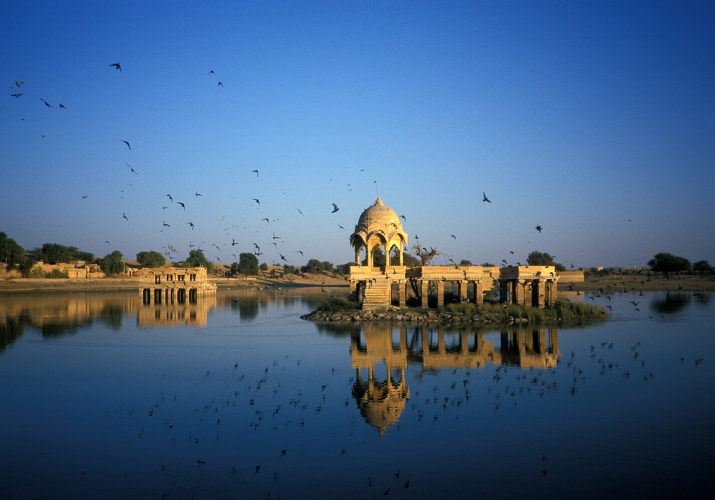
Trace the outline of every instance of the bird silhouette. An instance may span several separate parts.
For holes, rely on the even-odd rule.
[[[131,147],[128,141],[122,140],[120,141],[124,143],[128,146],[128,147],[131,151]]]
[[[303,212],[299,209],[297,209],[298,212],[302,215],[303,215]]]
[[[121,72],[121,67],[119,63],[113,63],[115,64],[110,64],[110,67],[114,67]]]
[[[536,228],[536,230],[540,233],[542,230],[542,226],[539,224],[537,224],[535,228]]]
[[[44,99],[40,98],[41,101],[48,107],[52,107],[52,105],[51,105],[46,101]]]
[[[196,191],[195,196],[197,197],[202,196],[198,191]]]
[[[24,83],[24,81],[16,81],[15,84],[19,89]]]
[[[256,173],[257,179],[259,175],[259,171],[257,169],[255,170],[250,171],[253,173]]]
[[[24,94],[20,93],[18,94],[11,94],[11,96],[18,98]]]
[[[489,200],[484,191],[483,193],[483,202],[487,202],[492,203],[491,200]]]
[[[339,209],[339,208],[335,203],[331,204],[333,205],[333,209],[331,213],[334,213],[338,211]]]
[[[210,75],[211,74],[215,74],[213,70],[210,70],[208,74]]]
[[[253,201],[255,201],[258,205],[260,208],[260,200],[258,199],[253,199]]]
[[[128,221],[128,219],[126,215],[125,214],[124,212],[123,214],[123,218]]]
[[[298,251],[296,252],[301,254],[302,257],[304,255],[303,251],[299,251],[301,250]]]
[[[223,83],[222,82],[218,82],[218,86],[223,87]]]
[[[164,221],[162,221],[164,227],[172,227],[169,224]]]
[[[399,218],[403,219],[406,223],[406,217],[404,215],[400,215]]]
[[[191,222],[186,223],[189,225],[190,225],[190,226],[193,231],[194,227],[194,224]]]
[[[138,176],[138,174],[127,162],[127,165],[133,173],[137,174]]]
[[[185,204],[181,202],[176,202],[183,207],[183,208],[185,212]]]
[[[452,234],[450,236],[455,239],[456,239],[456,236]]]
[[[61,102],[59,105],[59,108],[63,109],[67,109],[66,108]]]
[[[171,202],[173,202],[173,197],[169,194],[165,195],[168,197],[169,197]]]

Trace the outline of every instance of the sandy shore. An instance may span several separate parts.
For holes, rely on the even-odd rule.
[[[715,277],[684,276],[667,279],[660,277],[648,279],[644,276],[632,276],[611,275],[603,277],[589,277],[583,282],[575,282],[572,289],[582,291],[597,291],[602,288],[605,292],[640,291],[676,291],[680,290],[694,292],[715,291]],[[12,279],[0,279],[0,294],[44,292],[72,293],[86,292],[137,291],[142,283],[132,279],[113,278],[91,279],[45,279],[16,278]],[[218,290],[248,288],[260,289],[279,286],[283,288],[312,287],[338,287],[349,288],[346,279],[342,276],[306,274],[302,277],[292,275],[286,278],[273,279],[264,274],[251,279],[241,278],[213,278],[208,281],[218,284]],[[559,290],[567,290],[571,282],[564,280],[559,283]]]
[[[86,292],[138,291],[142,283],[135,279],[113,278],[83,279],[55,279],[33,278],[12,278],[10,279],[0,279],[0,294],[47,292],[69,293]],[[283,288],[312,287],[334,287],[338,286],[348,288],[348,284],[344,277],[323,275],[306,275],[305,277],[291,276],[285,279],[281,278],[273,279],[263,275],[251,279],[241,278],[210,278],[209,282],[216,283],[219,289],[261,289],[278,286]]]

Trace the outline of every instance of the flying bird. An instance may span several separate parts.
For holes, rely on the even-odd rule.
[[[137,174],[138,176],[138,174],[127,162],[127,165],[133,173]]]
[[[183,207],[183,208],[185,212],[185,204],[181,202],[176,202]]]
[[[196,190],[195,196],[198,197],[203,195],[201,194],[197,191]]]
[[[232,238],[232,246],[234,246],[238,244],[239,243],[235,242],[235,238]]]
[[[210,70],[208,74],[210,75],[211,74],[215,74],[213,70]]]
[[[452,234],[450,236],[456,240],[456,236]]]
[[[24,94],[20,93],[18,94],[11,94],[11,96],[18,98]]]
[[[491,202],[487,197],[484,191],[483,193],[483,202],[487,202],[491,203]]]
[[[339,209],[339,207],[334,203],[332,203],[333,207],[333,209],[331,213],[334,213],[338,211]]]
[[[169,224],[164,221],[162,221],[164,227],[172,227]]]
[[[169,197],[171,202],[173,202],[173,199],[171,195],[169,194],[165,195],[168,197]]]
[[[88,196],[87,195],[83,195],[82,198],[82,199],[86,199]]]
[[[339,228],[344,230],[345,228],[341,225],[338,224],[338,226]]]
[[[260,200],[258,199],[253,199],[253,201],[255,201],[258,205],[259,207],[260,205]]]
[[[303,212],[299,209],[297,209],[298,212],[302,215],[303,215]]]
[[[218,82],[218,86],[223,87],[223,83],[222,82]]]
[[[301,256],[305,255],[303,253],[303,251],[299,251],[301,250],[298,251],[296,252],[301,254]]]
[[[66,108],[61,102],[59,105],[59,108],[63,109],[67,109]]]
[[[400,215],[399,218],[403,219],[406,223],[406,217],[404,215]]]
[[[128,141],[122,140],[120,141],[124,143],[128,146],[128,147],[131,151],[131,147]]]
[[[191,222],[186,223],[189,225],[190,225],[190,226],[193,231],[194,227],[194,224]]]
[[[542,226],[539,224],[537,224],[536,229],[539,233],[542,231]]]
[[[250,171],[253,173],[256,173],[257,178],[259,175],[259,171],[257,169],[255,170]]]
[[[113,63],[115,64],[110,64],[110,67],[114,67],[121,72],[121,67],[119,63]]]
[[[16,81],[15,84],[19,89],[25,82],[23,81]]]
[[[126,215],[125,214],[124,212],[123,214],[123,218],[128,221],[128,219]]]
[[[48,102],[41,98],[40,100],[48,107],[52,107],[53,106],[48,103]]]

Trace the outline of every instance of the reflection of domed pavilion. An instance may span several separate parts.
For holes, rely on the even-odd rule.
[[[362,350],[353,342],[351,346],[351,359],[352,365],[356,370],[356,380],[352,391],[362,415],[368,423],[374,427],[382,437],[388,428],[398,421],[405,407],[406,402],[410,395],[409,387],[405,384],[405,368],[407,364],[407,353],[406,349],[397,352],[393,349],[390,335],[384,335],[383,326],[378,324],[363,324],[364,337],[367,348]],[[385,362],[387,377],[385,381],[377,380],[375,374],[375,363]],[[364,381],[360,373],[366,367],[368,371],[368,380]]]
[[[454,290],[459,302],[471,301],[475,303],[483,303],[485,291],[499,286],[501,302],[540,307],[555,303],[557,299],[557,284],[559,277],[554,266],[508,266],[504,267],[478,266],[420,266],[407,269],[404,265],[403,252],[408,243],[408,237],[395,211],[388,207],[378,198],[374,204],[362,212],[349,242],[354,249],[356,266],[350,267],[350,279],[351,291],[358,299],[363,309],[386,309],[393,305],[393,295],[397,292],[396,306],[402,307],[406,306],[408,283],[424,309],[430,307],[430,295],[438,307],[444,306],[445,286]],[[385,252],[385,266],[375,267],[374,254],[379,248]],[[583,281],[583,273],[568,273],[571,281]],[[364,249],[366,265],[362,265],[361,255]],[[393,257],[397,262],[393,266]]]

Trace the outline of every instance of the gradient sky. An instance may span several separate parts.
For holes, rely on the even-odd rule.
[[[304,265],[310,257],[339,264],[354,260],[348,239],[362,211],[379,197],[402,216],[411,248],[416,239],[443,252],[433,263],[470,259],[474,264],[522,261],[534,250],[550,253],[567,266],[642,266],[659,251],[715,263],[715,2],[528,1],[419,2],[415,1],[279,2],[263,1],[63,2],[3,2],[0,8],[0,70],[7,94],[0,101],[0,229],[28,250],[51,241],[103,256],[117,249],[132,260],[139,251],[176,249],[169,261],[186,259],[191,244],[200,245],[210,261],[229,262],[261,245],[260,261]],[[482,202],[483,191],[493,203]]]

